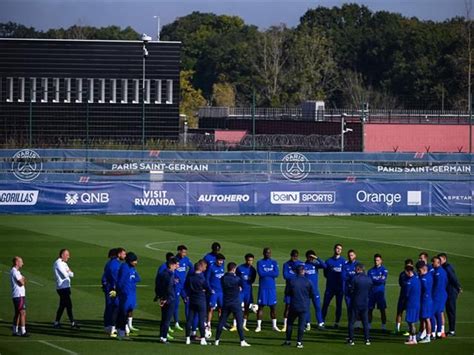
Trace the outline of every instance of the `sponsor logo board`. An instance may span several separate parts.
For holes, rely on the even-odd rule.
[[[32,181],[36,179],[41,173],[43,164],[40,156],[36,151],[29,149],[24,149],[15,153],[12,158],[12,165],[11,169],[13,173],[16,178],[22,181]]]
[[[270,200],[271,204],[334,204],[336,200],[336,191],[270,191]]]
[[[38,198],[39,190],[0,190],[0,205],[9,206],[18,206],[25,205],[27,206],[36,205]]]

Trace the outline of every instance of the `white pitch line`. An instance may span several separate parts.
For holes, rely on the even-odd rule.
[[[73,355],[77,355],[79,354],[70,350],[59,346],[51,343],[47,341],[43,340],[39,340],[38,342],[56,349],[67,353]]]
[[[241,222],[239,223],[250,225],[254,225],[265,226],[269,228],[273,228],[303,232],[311,234],[322,235],[330,236],[339,238],[363,241],[376,243],[388,245],[393,245],[401,247],[423,250],[429,251],[440,252],[440,250],[427,248],[416,246],[408,245],[397,243],[386,242],[384,241],[361,238],[340,235],[322,232],[323,233],[314,232],[309,230],[303,229],[280,226],[272,226],[261,224],[255,223]],[[447,256],[453,255],[467,258],[474,259],[474,256],[456,253],[448,251],[444,251],[449,255]],[[227,219],[219,218],[215,218],[222,220],[227,221]]]
[[[72,287],[76,288],[78,287],[81,288],[99,288],[103,286],[101,285],[97,285],[98,284],[94,285],[75,285]],[[139,285],[141,284],[135,286],[138,287],[148,287],[150,286],[145,284],[143,285]]]

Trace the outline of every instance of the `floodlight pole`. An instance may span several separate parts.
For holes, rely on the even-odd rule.
[[[344,152],[344,147],[345,141],[344,143],[345,126],[345,119],[344,121],[345,116],[343,113],[341,116],[341,146],[340,151],[343,152]]]
[[[143,50],[142,71],[142,150],[146,149],[145,148],[145,78],[146,62],[146,58],[148,54],[148,52],[146,46],[146,42],[147,41],[143,40]]]
[[[157,19],[157,41],[160,41],[160,34],[161,30],[160,21],[160,17],[156,15],[152,17],[156,19]]]

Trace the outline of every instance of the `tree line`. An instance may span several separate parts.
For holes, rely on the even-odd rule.
[[[256,105],[269,107],[296,106],[306,100],[324,100],[327,107],[360,108],[365,101],[373,108],[446,109],[468,110],[468,79],[471,65],[470,46],[472,21],[469,16],[453,18],[442,22],[424,21],[385,11],[372,12],[366,5],[346,4],[339,7],[310,9],[302,15],[297,26],[291,28],[282,23],[263,30],[245,23],[240,17],[196,12],[179,18],[162,28],[161,39],[183,42],[181,82],[185,92],[187,111],[204,103],[222,106],[249,106],[255,94]],[[124,29],[114,26],[99,28],[78,25],[65,29],[37,30],[13,23],[0,24],[0,37],[65,38],[135,40],[141,37],[131,26]]]

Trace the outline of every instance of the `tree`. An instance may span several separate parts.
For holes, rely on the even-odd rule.
[[[206,101],[202,95],[201,89],[195,89],[191,82],[194,72],[189,70],[184,70],[180,72],[180,91],[181,89],[180,114],[186,115],[188,122],[190,128],[198,128],[197,114],[199,107],[206,105]]]
[[[221,75],[218,82],[213,85],[213,90],[212,99],[213,105],[217,106],[226,107],[235,107],[235,90],[234,86],[230,83],[226,81],[226,77],[223,75]]]

